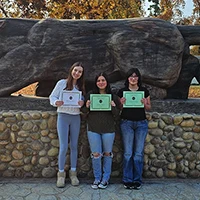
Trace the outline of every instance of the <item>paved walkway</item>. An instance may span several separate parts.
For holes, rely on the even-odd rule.
[[[90,185],[90,181],[81,180],[81,184],[77,187],[73,187],[68,182],[65,188],[57,188],[55,185],[55,179],[19,179],[21,180],[6,179],[0,180],[0,200],[200,200],[200,179],[190,180],[191,179],[165,180],[144,180],[144,186],[139,190],[130,190],[124,189],[122,185],[119,180],[112,179],[110,184],[107,189],[99,189],[95,190],[91,189]]]

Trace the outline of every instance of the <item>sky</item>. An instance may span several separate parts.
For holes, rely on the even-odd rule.
[[[183,17],[187,17],[192,15],[193,5],[193,0],[185,0],[185,8],[180,10],[184,11],[183,12]],[[145,7],[148,8],[149,7],[149,3],[148,0],[145,0]],[[146,11],[147,13],[147,10]]]
[[[183,12],[184,17],[186,17],[192,15],[193,5],[193,1],[191,0],[185,0],[186,6],[185,4],[185,9],[183,10],[184,14]]]

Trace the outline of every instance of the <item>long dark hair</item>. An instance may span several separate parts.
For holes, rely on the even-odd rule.
[[[98,73],[100,74],[96,75],[95,79],[93,92],[99,94],[99,88],[97,86],[97,81],[100,76],[103,76],[105,79],[107,83],[106,89],[105,87],[106,94],[112,94],[110,85],[108,77],[106,73],[105,72],[101,72],[103,73]]]
[[[84,73],[84,69],[82,64],[81,62],[77,62],[75,63],[70,67],[67,80],[67,84],[65,89],[70,90],[74,89],[73,88],[73,78],[71,74],[74,68],[78,66],[81,66],[83,69],[83,71],[81,76],[77,81],[77,86],[80,91],[82,91],[83,95],[85,94],[85,86]]]
[[[137,83],[138,87],[141,87],[142,85],[141,75],[139,70],[137,69],[139,68],[131,68],[126,74],[126,79],[124,84],[126,88],[127,87],[128,89],[129,85],[129,81],[128,79],[134,72],[138,78],[138,85]]]

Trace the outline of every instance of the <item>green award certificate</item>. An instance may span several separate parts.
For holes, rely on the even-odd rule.
[[[127,99],[126,100],[125,104],[123,104],[123,107],[126,108],[140,108],[144,107],[144,105],[141,101],[142,98],[144,98],[144,91],[124,91],[123,93],[123,97]]]
[[[62,93],[61,100],[64,101],[64,102],[63,106],[68,107],[80,107],[78,103],[81,99],[81,96],[82,92],[80,91],[63,91]]]
[[[111,94],[90,94],[90,102],[91,100],[90,109],[92,111],[106,111],[111,110]]]

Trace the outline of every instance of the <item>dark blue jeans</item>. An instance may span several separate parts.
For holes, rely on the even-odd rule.
[[[147,120],[137,121],[122,120],[121,123],[121,129],[123,141],[124,148],[123,165],[123,182],[137,182],[141,183],[142,181],[143,164],[144,152],[144,145],[148,130],[148,125]]]

